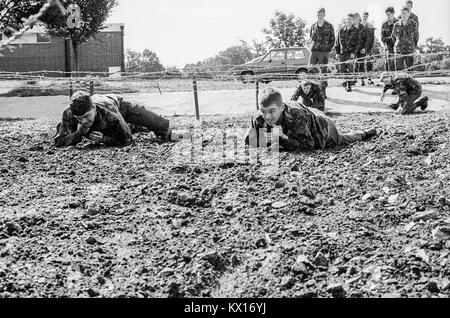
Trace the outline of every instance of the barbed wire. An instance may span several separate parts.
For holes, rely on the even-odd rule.
[[[66,11],[64,7],[59,0],[48,0],[41,8],[37,14],[31,15],[28,19],[24,19],[24,24],[22,28],[4,41],[0,42],[0,58],[4,56],[1,51],[5,49],[12,51],[16,48],[10,45],[16,40],[24,35],[28,31],[37,23],[40,22],[40,18],[47,12],[49,8],[55,5],[59,8],[62,14],[65,15]]]

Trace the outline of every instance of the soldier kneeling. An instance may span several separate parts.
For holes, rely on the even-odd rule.
[[[325,98],[322,87],[318,84],[312,81],[303,80],[291,99],[291,101],[298,101],[301,96],[302,98],[302,104],[308,107],[311,107],[319,110],[323,112],[325,111]]]
[[[178,140],[178,135],[172,134],[169,121],[144,108],[143,106],[135,105],[124,100],[121,96],[113,94],[103,95],[94,95],[91,97],[88,92],[79,91],[73,94],[69,107],[64,111],[61,122],[57,128],[57,135],[55,139],[55,147],[73,146],[81,142],[84,137],[96,142],[102,143],[108,146],[125,146],[131,144],[132,140],[132,132],[130,125],[134,128],[134,132],[141,131],[145,129],[152,131],[164,141]]]
[[[391,108],[398,111],[401,115],[407,115],[412,114],[419,106],[424,111],[428,106],[428,97],[426,96],[418,100],[422,94],[422,86],[418,81],[411,76],[405,73],[401,73],[394,75],[385,72],[380,76],[380,81],[384,83],[385,87],[381,96],[381,101],[384,101],[385,95],[388,90],[393,89],[394,93],[392,94],[400,96],[398,102],[390,105]]]
[[[331,148],[355,142],[368,140],[377,135],[376,129],[350,134],[343,134],[338,131],[334,122],[322,112],[305,106],[297,102],[283,103],[282,97],[279,91],[273,88],[267,88],[261,94],[259,102],[260,108],[256,118],[252,118],[251,126],[248,131],[245,140],[247,145],[259,147],[265,145],[261,140],[265,137],[260,135],[260,129],[266,129],[267,133],[273,133],[275,129],[279,131],[279,145],[281,150],[288,151],[305,151],[322,150],[326,148]]]

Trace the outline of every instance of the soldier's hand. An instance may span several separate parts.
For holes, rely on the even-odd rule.
[[[89,136],[89,139],[96,142],[100,142],[102,141],[104,137],[103,133],[96,131],[92,132]]]
[[[355,59],[356,55],[355,57],[355,54],[351,53],[350,57],[351,59]]]
[[[362,49],[361,52],[361,54],[365,54],[366,53],[366,49]]]

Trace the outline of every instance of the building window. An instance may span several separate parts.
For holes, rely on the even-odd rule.
[[[37,43],[51,43],[51,36],[47,34],[43,34],[44,33],[40,34],[36,34],[36,39]]]

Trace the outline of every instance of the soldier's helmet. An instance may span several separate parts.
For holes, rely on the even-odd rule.
[[[77,91],[72,95],[70,103],[70,109],[73,115],[78,116],[82,116],[92,109],[93,105],[92,100],[89,93],[85,91]]]

